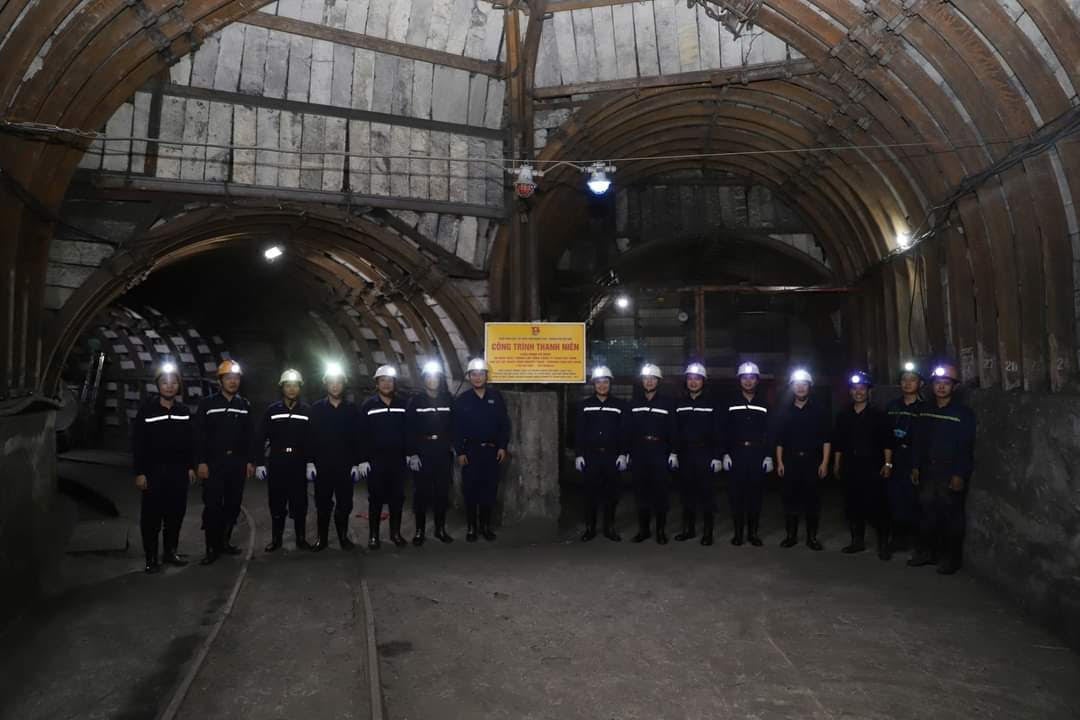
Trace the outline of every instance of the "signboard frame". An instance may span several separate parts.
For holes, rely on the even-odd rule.
[[[484,357],[489,366],[489,381],[494,384],[531,384],[552,385],[583,384],[587,382],[587,356],[588,352],[587,341],[587,327],[585,322],[486,322],[484,336]],[[580,366],[579,377],[573,380],[557,379],[517,379],[503,380],[497,379],[497,373],[492,363],[491,342],[491,328],[499,326],[552,327],[569,327],[580,328],[581,337],[580,346]]]

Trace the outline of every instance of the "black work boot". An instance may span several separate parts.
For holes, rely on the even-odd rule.
[[[640,543],[650,538],[651,537],[650,526],[651,516],[648,510],[644,510],[638,512],[639,522],[639,532],[630,540],[635,543]]]
[[[744,543],[745,517],[742,513],[735,513],[733,517],[734,531],[731,543],[734,546],[742,546]]]
[[[242,549],[232,544],[231,537],[235,526],[231,524],[226,527],[224,537],[224,541],[222,549],[222,554],[233,555],[238,555],[242,554]]]
[[[479,517],[480,521],[479,526],[480,535],[487,541],[491,542],[496,540],[497,536],[492,529],[491,523],[492,521],[492,508],[488,506],[481,506],[479,510]]]
[[[200,561],[200,564],[205,566],[210,565],[217,561],[219,554],[217,548],[217,540],[211,531],[205,531],[206,552],[204,556]]]
[[[817,515],[808,515],[806,523],[807,525],[807,538],[806,545],[812,550],[821,552],[824,548],[817,536],[819,525],[819,519]]]
[[[666,518],[667,514],[664,510],[656,513],[656,540],[657,544],[664,545],[668,544],[668,537],[666,533]]]
[[[962,555],[962,541],[951,540],[946,543],[945,556],[939,564],[936,573],[943,575],[952,575],[959,571],[962,565],[961,559]]]
[[[448,544],[453,542],[454,538],[449,535],[446,531],[445,525],[446,521],[446,515],[445,511],[437,511],[435,514],[435,529],[434,536],[442,542]]]
[[[785,517],[786,525],[786,537],[780,544],[781,547],[786,548],[794,547],[798,542],[798,528],[799,520],[797,515],[788,515]]]
[[[381,508],[377,511],[373,512],[369,511],[369,535],[368,548],[371,550],[378,550],[381,546],[380,534],[381,518]]]
[[[582,542],[586,542],[590,541],[596,537],[597,511],[596,505],[590,505],[586,508],[585,530],[580,538]]]
[[[683,516],[683,531],[673,537],[676,542],[683,542],[692,539],[696,537],[696,521],[694,511],[684,511]]]
[[[320,552],[326,549],[329,543],[328,539],[330,518],[328,514],[320,512],[317,516],[317,539],[312,547],[312,551],[316,552]]]
[[[274,552],[281,548],[285,522],[285,517],[279,518],[272,518],[272,537],[271,542],[264,547],[264,552]]]
[[[755,513],[748,514],[747,531],[747,538],[751,545],[759,548],[764,544],[758,534],[760,516]]]
[[[426,537],[426,513],[422,512],[415,512],[414,515],[415,533],[412,541],[413,545],[419,547],[424,544]]]
[[[167,546],[163,554],[162,561],[165,564],[177,567],[188,566],[188,561],[179,555],[174,547]]]
[[[306,516],[299,516],[294,518],[295,544],[297,549],[307,550],[311,550],[311,545],[306,538]]]
[[[144,572],[147,574],[155,574],[161,571],[161,566],[159,562],[156,541],[152,545],[145,550],[145,565]]]
[[[854,523],[850,526],[851,538],[851,543],[840,551],[846,554],[853,554],[861,552],[865,550],[865,525],[861,523]]]
[[[621,542],[621,536],[615,528],[615,509],[614,505],[609,505],[604,508],[603,525],[603,534],[605,538],[615,542]]]
[[[704,546],[711,546],[714,542],[714,514],[711,512],[705,512],[703,515],[703,532],[700,544]]]
[[[348,551],[352,550],[356,547],[349,537],[349,524],[348,517],[336,519],[335,523],[340,549]]]
[[[466,510],[467,520],[467,530],[466,541],[471,543],[476,542],[478,538],[477,523],[478,511],[476,505],[469,505]]]
[[[390,528],[390,538],[396,547],[405,547],[408,543],[402,536],[400,532],[401,531],[402,512],[399,510],[396,511],[391,511],[389,522]]]
[[[879,559],[883,561],[887,561],[891,560],[892,554],[890,543],[888,525],[882,525],[877,528],[876,534],[877,544],[877,554]]]

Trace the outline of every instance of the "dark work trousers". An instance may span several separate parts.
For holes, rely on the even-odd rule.
[[[738,445],[732,454],[733,465],[728,477],[728,492],[732,515],[738,516],[757,516],[762,512],[766,473],[762,468],[763,461],[767,454],[763,446],[757,445],[746,446]]]
[[[666,513],[669,509],[669,471],[667,463],[669,453],[663,446],[643,441],[631,454],[632,461],[631,468],[637,505],[640,514],[652,513]]]
[[[787,450],[784,454],[785,475],[782,479],[782,495],[784,514],[792,516],[805,515],[808,520],[816,519],[820,512],[820,496],[818,471],[822,458],[820,451],[795,451]]]
[[[332,512],[336,524],[347,523],[353,509],[353,497],[354,485],[350,473],[350,467],[346,465],[335,467],[329,464],[317,464],[317,473],[315,481],[315,501],[320,529],[328,527]]]
[[[911,483],[912,459],[911,448],[900,446],[894,450],[892,460],[894,465],[892,474],[887,483],[889,511],[893,521],[898,527],[908,532],[913,531],[919,527],[919,507],[920,503],[918,489]]]
[[[451,450],[441,441],[421,442],[418,453],[421,461],[421,470],[413,473],[414,484],[413,509],[414,514],[425,514],[430,510],[438,516],[446,513],[449,505],[449,495],[452,481],[453,463],[454,458]]]
[[[275,527],[283,528],[286,516],[293,518],[297,532],[298,540],[304,539],[301,534],[305,525],[308,502],[305,459],[300,454],[289,454],[270,457],[268,467],[268,495],[271,518]]]
[[[157,557],[158,549],[158,534],[163,530],[163,548],[166,555],[176,553],[180,530],[186,512],[189,481],[187,465],[156,465],[147,475],[147,488],[142,494],[140,522],[143,546],[147,557]]]
[[[594,519],[598,508],[602,508],[607,512],[612,512],[618,501],[620,489],[620,474],[616,466],[617,453],[612,449],[586,449],[584,454],[585,462],[583,477],[587,519]]]
[[[499,473],[499,465],[497,457],[497,449],[492,443],[470,444],[466,454],[469,463],[462,468],[462,480],[464,500],[467,506],[494,507],[497,497],[497,488]]]
[[[369,502],[369,522],[377,525],[384,505],[388,505],[392,515],[401,513],[404,501],[405,461],[402,451],[376,454],[371,462],[371,469],[367,479]]]
[[[942,551],[957,563],[961,562],[963,538],[965,531],[965,509],[966,489],[958,492],[951,490],[949,486],[951,475],[947,468],[939,469],[932,464],[920,477],[919,495],[922,514],[920,540],[921,549],[929,553],[936,554]]]
[[[853,535],[859,538],[864,537],[867,522],[874,525],[880,534],[888,535],[888,507],[886,493],[886,481],[880,474],[883,461],[879,455],[863,456],[844,454],[842,470],[845,485],[847,518]]]
[[[224,547],[226,531],[236,524],[241,508],[246,476],[246,460],[238,455],[231,455],[209,463],[209,477],[203,484],[202,494],[204,505],[202,523],[207,539],[207,545],[219,551]]]
[[[679,471],[681,498],[684,512],[715,513],[714,475],[709,466],[717,453],[708,448],[690,448],[680,456],[680,466]]]

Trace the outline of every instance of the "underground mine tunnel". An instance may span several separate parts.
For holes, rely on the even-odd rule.
[[[1080,718],[1080,222],[1080,2],[1072,0],[191,0],[187,2],[0,0],[0,644],[0,717],[665,718]]]

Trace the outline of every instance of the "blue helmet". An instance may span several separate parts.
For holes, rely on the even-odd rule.
[[[860,370],[852,372],[848,378],[848,382],[849,386],[864,385],[867,387],[872,387],[873,383],[869,374]]]

